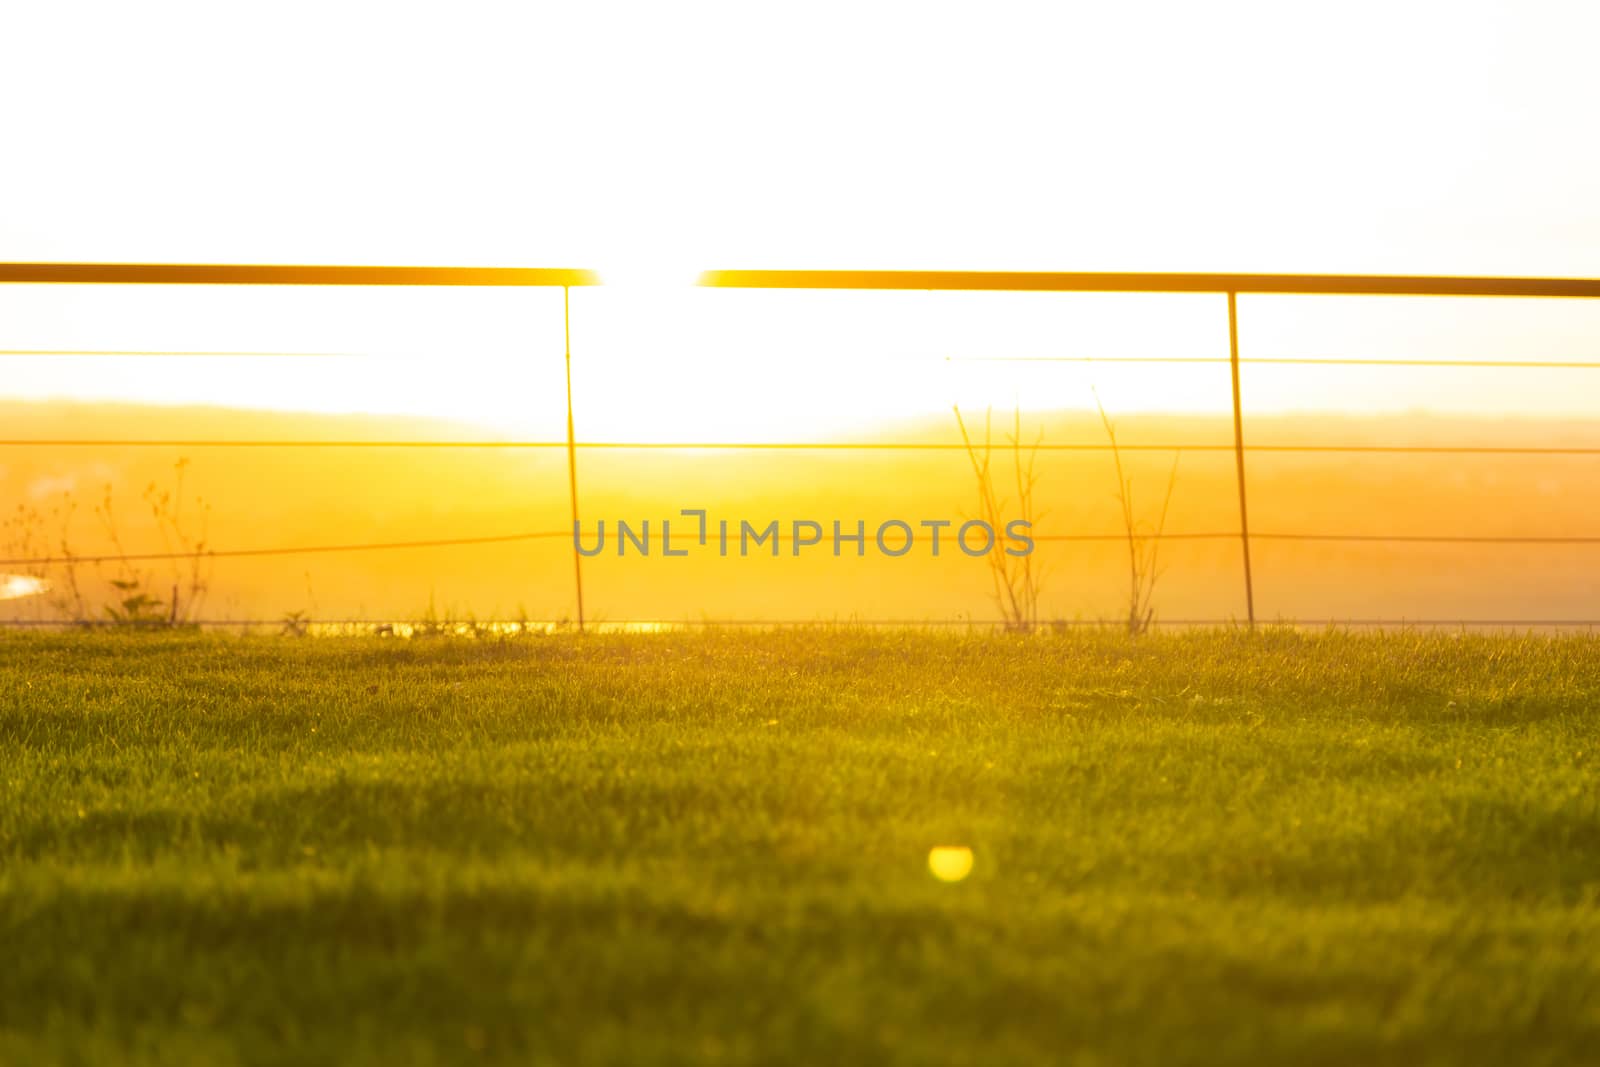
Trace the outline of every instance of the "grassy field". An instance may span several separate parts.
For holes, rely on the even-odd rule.
[[[1600,1058],[1600,640],[1203,633],[1138,640],[1098,634],[1034,637],[820,631],[402,641],[131,635],[0,635],[0,1061],[7,1064],[860,1063],[1572,1063]],[[930,847],[970,846],[976,866],[956,884],[929,875]]]

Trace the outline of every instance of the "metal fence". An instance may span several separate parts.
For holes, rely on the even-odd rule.
[[[986,291],[1078,293],[1214,294],[1226,300],[1229,357],[1050,357],[1061,362],[1228,363],[1231,375],[1232,444],[1172,441],[1140,444],[1040,443],[1042,452],[1154,451],[1159,452],[1231,452],[1236,466],[1238,529],[1160,533],[1161,540],[1238,540],[1242,557],[1247,626],[1257,624],[1250,546],[1266,541],[1346,543],[1600,545],[1600,536],[1322,533],[1251,530],[1245,465],[1249,453],[1532,455],[1600,456],[1600,447],[1253,443],[1245,440],[1240,385],[1241,365],[1364,366],[1600,370],[1600,361],[1529,361],[1272,357],[1240,359],[1238,295],[1242,294],[1585,299],[1600,299],[1600,279],[1166,273],[719,270],[702,273],[698,285],[732,289]],[[964,443],[857,441],[662,441],[578,440],[573,412],[570,289],[601,284],[598,273],[579,269],[182,264],[0,263],[0,284],[218,286],[561,287],[567,396],[565,440],[340,440],[209,438],[0,438],[0,447],[178,447],[316,449],[564,449],[572,520],[580,522],[579,452],[587,450],[736,450],[894,451],[965,450]],[[571,537],[569,530],[544,530],[521,533],[372,543],[205,549],[206,558],[242,558],[497,544]],[[1274,620],[1288,625],[1596,627],[1600,619],[1489,619],[1307,618]],[[75,564],[190,559],[198,553],[152,552],[70,557]],[[972,619],[851,619],[855,625],[976,625]],[[1125,533],[1033,535],[1038,542],[1124,541]],[[582,557],[574,543],[573,576],[579,629],[584,626]],[[813,624],[822,620],[720,619],[701,622],[727,626]],[[0,558],[0,566],[47,566],[68,562],[67,557]],[[1214,625],[1241,621],[1227,618],[1156,619],[1163,625]],[[0,355],[67,355],[68,350],[0,350]],[[201,625],[276,625],[248,620],[200,620]],[[335,626],[367,626],[380,620],[314,620]],[[626,620],[608,626],[659,625],[674,620]]]

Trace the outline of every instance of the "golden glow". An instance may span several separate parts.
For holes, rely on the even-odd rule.
[[[965,410],[1086,410],[1099,398],[1111,411],[1226,412],[1231,396],[1226,356],[1224,298],[1214,294],[1094,294],[990,292],[718,290],[675,284],[693,272],[644,265],[614,286],[572,289],[570,296],[574,398],[579,436],[589,440],[793,440],[881,434],[887,421]],[[2,395],[442,416],[542,440],[565,436],[561,290],[30,286],[0,286],[0,318],[8,349],[160,352],[311,353],[310,359],[251,354],[209,358],[18,355],[4,356]],[[1245,296],[1239,298],[1243,357],[1525,360],[1599,358],[1600,300]],[[1246,368],[1244,400],[1251,414],[1292,411],[1595,414],[1595,390],[1552,386],[1549,375],[1498,370],[1263,365]]]
[[[974,859],[972,850],[965,846],[937,846],[930,850],[928,858],[929,869],[935,878],[944,882],[958,882],[967,878],[973,869]]]
[[[51,585],[46,580],[35,577],[11,574],[0,574],[0,600],[11,600],[43,594],[49,591]]]
[[[1600,5],[1358,0],[1331,8],[1250,0],[1152,4],[1006,3],[999,10],[816,1],[799,14],[752,5],[469,5],[449,12],[369,1],[276,4],[269,19],[194,0],[154,5],[12,5],[0,99],[30,102],[7,113],[0,183],[0,248],[15,261],[592,267],[608,285],[562,289],[0,284],[0,397],[10,438],[513,438],[557,447],[509,451],[197,450],[193,476],[220,505],[211,538],[225,548],[564,530],[569,523],[564,303],[569,301],[575,434],[580,442],[955,441],[950,410],[1011,412],[1055,446],[1100,442],[1099,399],[1130,443],[1195,442],[1218,451],[1184,452],[1171,529],[1212,536],[1173,544],[1160,610],[1170,619],[1236,614],[1238,556],[1226,306],[1220,294],[717,290],[691,284],[704,269],[1275,272],[1600,277],[1600,139],[1589,135]],[[1414,617],[1589,617],[1596,596],[1573,552],[1459,546],[1433,569],[1404,565],[1425,548],[1266,541],[1271,533],[1590,533],[1596,466],[1575,460],[1263,456],[1249,471],[1260,614],[1369,616],[1378,610]],[[1247,442],[1593,443],[1598,371],[1250,364],[1240,376]],[[693,505],[751,518],[952,517],[971,504],[968,457],[951,452],[679,452],[578,450],[584,519],[664,518]],[[1600,301],[1246,295],[1238,299],[1243,358],[1600,361]],[[588,618],[984,616],[992,609],[983,573],[956,558],[867,567],[857,561],[645,564],[613,557],[586,563]],[[465,613],[570,617],[570,553],[554,538],[493,551],[317,557],[315,603],[332,618],[411,611],[436,587]],[[95,500],[107,483],[132,500],[178,456],[160,451],[24,447],[0,454],[1,513]],[[1062,538],[1116,531],[1109,457],[1061,450],[1040,460],[1046,522]],[[1117,614],[1116,543],[1049,542],[1049,617],[1085,621]],[[300,559],[228,562],[229,610],[271,619],[312,602]],[[1169,455],[1127,457],[1145,507],[1171,467]],[[52,397],[168,406],[116,409],[30,402]],[[175,412],[174,405],[224,405],[268,412]],[[84,505],[75,539],[100,536]]]
[[[1588,136],[1589,44],[1600,32],[1600,7],[1357,1],[1331,13],[1254,0],[1148,6],[1019,3],[988,19],[919,6],[815,3],[804,20],[733,4],[598,9],[491,6],[442,18],[379,2],[307,9],[315,35],[293,17],[253,21],[243,35],[210,5],[179,1],[153,12],[106,8],[86,36],[69,5],[25,5],[8,29],[29,44],[0,67],[5,99],[49,98],[12,116],[6,151],[26,164],[0,173],[0,234],[8,259],[593,266],[624,296],[574,291],[573,342],[580,434],[635,437],[792,435],[962,406],[1082,407],[1093,384],[1113,410],[1220,410],[1228,390],[1205,368],[945,364],[946,358],[1223,354],[1226,342],[1217,298],[1100,300],[1029,295],[770,293],[770,299],[702,299],[686,289],[699,269],[779,267],[1022,270],[1215,270],[1600,275],[1600,140]],[[7,361],[0,394],[239,404],[295,410],[433,413],[541,434],[564,426],[542,401],[560,390],[559,295],[178,293],[152,288],[62,295],[23,285],[0,293],[0,348],[334,350],[363,356],[318,364]],[[1576,410],[1593,390],[1522,388],[1506,397],[1498,380],[1317,375],[1251,377],[1252,409]],[[1383,343],[1407,355],[1455,354],[1480,342],[1475,309],[1442,330],[1392,333],[1384,301],[1344,302],[1313,326],[1283,301],[1244,299],[1243,347],[1251,355],[1297,354],[1339,336],[1343,356]],[[1517,353],[1572,358],[1595,332],[1548,322],[1516,335]]]

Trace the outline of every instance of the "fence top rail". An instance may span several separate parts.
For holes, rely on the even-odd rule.
[[[699,286],[724,288],[1189,293],[1226,293],[1600,298],[1600,279],[1564,278],[1120,272],[752,270],[710,270],[699,275]],[[142,263],[0,262],[0,283],[437,286],[513,287],[574,287],[602,285],[600,272],[571,268]]]
[[[0,283],[95,284],[240,285],[554,287],[591,286],[601,284],[597,271],[560,268],[300,265],[134,263],[0,262]]]
[[[910,271],[783,270],[713,270],[702,273],[698,285],[723,288],[1099,292],[1182,293],[1228,293],[1600,298],[1600,279],[1562,278],[1425,276],[1118,272]]]

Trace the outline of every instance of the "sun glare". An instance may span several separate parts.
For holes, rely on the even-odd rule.
[[[638,250],[616,261],[603,265],[598,272],[602,284],[608,287],[640,291],[668,291],[680,290],[697,284],[702,272],[701,267],[670,256],[649,255],[648,250]]]
[[[50,585],[46,580],[31,576],[8,574],[0,574],[0,600],[11,600],[43,594],[49,591]]]

